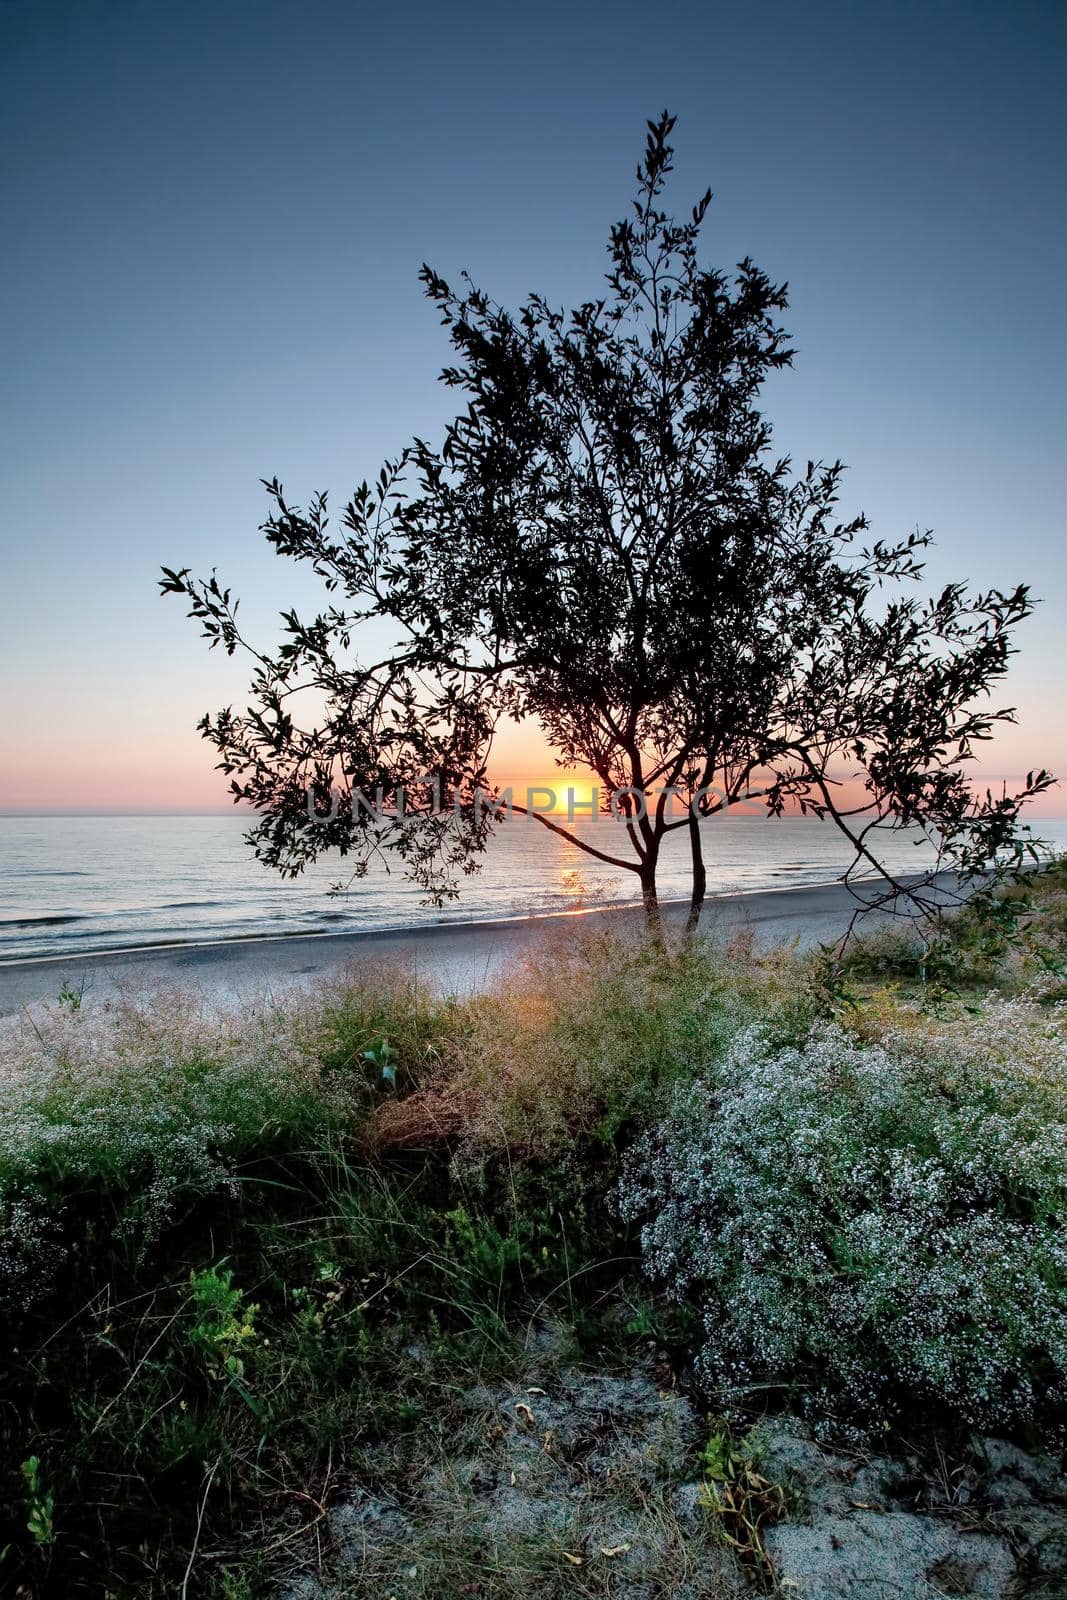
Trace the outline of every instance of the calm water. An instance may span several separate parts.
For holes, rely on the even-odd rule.
[[[172,943],[298,933],[374,929],[578,909],[598,902],[634,899],[635,881],[630,873],[601,864],[536,823],[516,818],[500,827],[485,854],[482,871],[463,882],[461,899],[439,910],[420,905],[421,891],[377,866],[342,899],[330,899],[326,891],[345,871],[338,859],[321,862],[295,882],[281,879],[256,862],[241,837],[248,822],[234,816],[56,817],[0,817],[0,960]],[[710,892],[824,883],[840,876],[850,856],[833,826],[805,820],[734,816],[712,820],[703,827]],[[924,839],[897,834],[882,844],[887,865],[916,871],[933,858]],[[687,894],[687,850],[681,830],[661,869],[661,893],[667,897]],[[618,823],[599,819],[578,824],[602,848],[626,854]],[[1067,848],[1067,823],[1039,823],[1034,830],[1060,848]]]

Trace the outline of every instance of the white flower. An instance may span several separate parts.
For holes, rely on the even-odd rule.
[[[697,1365],[708,1386],[737,1391],[757,1381],[803,1381],[815,1406],[844,1405],[873,1425],[904,1400],[949,1406],[970,1423],[1002,1424],[1067,1405],[1067,1248],[1061,1224],[1067,1198],[1067,1060],[1062,1011],[1050,1016],[1025,1002],[989,1001],[977,1016],[962,1012],[937,1022],[915,1017],[880,1041],[860,1043],[839,1027],[818,1027],[801,1048],[773,1048],[757,1028],[740,1034],[726,1056],[677,1093],[663,1125],[634,1148],[617,1196],[623,1216],[639,1223],[646,1272],[669,1293],[698,1302],[708,1335]]]

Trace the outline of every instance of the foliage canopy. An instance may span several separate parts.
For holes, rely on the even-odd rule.
[[[460,873],[474,869],[496,816],[482,803],[494,731],[505,716],[539,723],[562,764],[590,769],[624,815],[626,841],[613,853],[544,814],[537,821],[636,875],[650,916],[657,915],[656,875],[665,838],[684,828],[692,850],[694,926],[707,887],[699,823],[747,796],[767,808],[832,819],[853,846],[853,871],[874,877],[890,902],[906,891],[878,859],[878,828],[922,826],[940,841],[943,862],[965,872],[1024,859],[1020,807],[1052,781],[1046,772],[1030,774],[1019,795],[975,793],[965,763],[1013,712],[988,701],[1010,662],[1013,629],[1032,609],[1027,587],[972,593],[958,583],[925,600],[917,589],[928,532],[868,542],[866,518],[839,516],[840,464],[811,463],[798,475],[772,451],[771,427],[756,405],[766,376],[793,359],[780,318],[787,294],[747,258],[731,274],[702,265],[697,249],[711,191],[679,222],[663,210],[674,118],[651,122],[631,214],[611,229],[606,292],[566,313],[536,294],[511,313],[466,279],[458,292],[428,266],[420,276],[457,353],[441,377],[465,402],[437,445],[418,438],[353,495],[335,528],[322,493],[302,510],[273,478],[265,535],[279,553],[313,565],[331,598],[310,622],[287,612],[281,647],[256,656],[250,707],[203,718],[235,797],[260,813],[250,837],[264,862],[294,874],[330,846],[352,856],[358,875],[377,852],[394,851],[435,901],[456,893]],[[229,590],[165,568],[162,590],[183,595],[213,646],[246,647]],[[374,619],[394,627],[396,643],[376,662],[355,657],[361,626]],[[402,789],[406,803],[384,813],[360,799]],[[308,690],[317,714],[298,724],[293,702]],[[909,884],[909,904],[922,904],[925,884]]]

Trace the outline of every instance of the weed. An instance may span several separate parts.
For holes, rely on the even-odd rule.
[[[256,1416],[262,1415],[261,1408],[245,1385],[245,1351],[256,1341],[255,1316],[259,1309],[257,1304],[244,1304],[244,1291],[233,1286],[231,1270],[214,1267],[190,1274],[192,1323],[190,1341],[204,1357],[210,1377],[223,1379],[230,1383]]]
[[[58,1004],[73,1013],[77,1012],[81,1009],[87,986],[87,980],[84,975],[77,986],[72,985],[68,980],[64,980],[58,995]]]
[[[762,1540],[762,1528],[786,1514],[785,1491],[758,1471],[759,1458],[751,1437],[737,1438],[725,1421],[720,1421],[712,1429],[701,1453],[703,1503],[719,1522],[724,1537],[745,1567],[764,1585],[773,1584],[774,1572]]]
[[[44,1487],[40,1458],[33,1454],[21,1464],[20,1471],[25,1484],[26,1526],[37,1548],[47,1550],[52,1546],[55,1537],[54,1520],[55,1502],[54,1495]]]
[[[757,1029],[739,1035],[727,1056],[677,1092],[667,1118],[628,1153],[619,1197],[625,1218],[640,1222],[645,1263],[652,1280],[700,1307],[706,1330],[697,1365],[708,1387],[737,1394],[762,1381],[802,1383],[817,1414],[846,1412],[872,1427],[906,1405],[939,1409],[973,1425],[1006,1426],[1067,1413],[1067,1257],[1061,1232],[1067,1181],[1067,1042],[1044,1014],[1011,1001],[987,1004],[977,1015],[933,1019],[918,1010],[894,1013],[898,1028],[862,1045],[838,1026],[823,1025],[802,1045],[776,1049]]]
[[[397,1070],[395,1054],[387,1038],[383,1038],[378,1046],[363,1051],[363,1059],[373,1070],[376,1080],[381,1087],[388,1090],[395,1090],[397,1083]]]

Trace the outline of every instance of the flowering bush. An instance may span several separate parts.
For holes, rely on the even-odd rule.
[[[820,1024],[801,1048],[775,1048],[757,1026],[742,1032],[718,1064],[675,1093],[667,1118],[630,1152],[618,1195],[624,1217],[640,1223],[645,1270],[674,1297],[696,1300],[706,1332],[697,1367],[707,1386],[737,1393],[760,1381],[800,1386],[813,1413],[844,1412],[869,1427],[911,1402],[950,1410],[969,1423],[995,1425],[1047,1418],[1067,1405],[1067,1245],[1061,1228],[1067,1203],[1067,1050],[1059,1019],[1017,1002],[990,1002],[975,1017],[964,1012],[933,1022],[901,1008],[881,1041],[861,1042],[834,1025]]]
[[[352,1115],[352,1088],[324,1064],[333,1035],[324,1025],[327,1005],[249,1004],[229,1013],[212,1010],[194,996],[177,991],[160,991],[144,1003],[123,1002],[109,1007],[54,1008],[0,1036],[0,1296],[22,1295],[47,1279],[49,1269],[59,1257],[67,1223],[90,1197],[103,1197],[114,1213],[119,1231],[143,1246],[157,1237],[182,1196],[207,1194],[232,1181],[238,1162]]]

